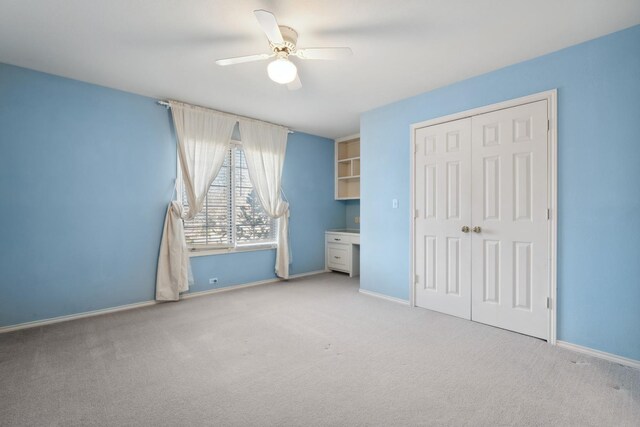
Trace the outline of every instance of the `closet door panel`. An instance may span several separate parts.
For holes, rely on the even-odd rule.
[[[462,231],[463,226],[469,226],[471,218],[470,206],[471,202],[471,118],[418,129],[415,135],[415,178],[414,197],[416,212],[414,227],[414,263],[416,275],[416,305],[422,307],[469,319],[471,315],[471,235]]]
[[[472,226],[474,230],[472,240],[472,320],[546,339],[548,334],[548,320],[546,302],[548,295],[548,261],[547,178],[548,150],[547,101],[533,103],[475,116],[472,120]]]

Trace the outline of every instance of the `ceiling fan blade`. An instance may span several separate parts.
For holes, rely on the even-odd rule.
[[[302,86],[299,76],[299,74],[296,74],[296,78],[291,82],[287,84],[287,88],[290,90],[297,90],[301,88]]]
[[[298,57],[302,59],[312,59],[329,60],[342,59],[347,57],[353,55],[351,48],[347,47],[328,47],[326,48],[308,48],[298,49],[294,54]]]
[[[237,57],[216,60],[216,64],[222,66],[232,65],[237,64],[256,61],[265,60],[275,55],[273,54],[263,54],[259,54]]]
[[[284,44],[284,41],[278,25],[277,21],[275,17],[272,13],[265,10],[254,10],[254,13],[257,19],[259,24],[266,35],[268,39],[271,43],[279,45]]]

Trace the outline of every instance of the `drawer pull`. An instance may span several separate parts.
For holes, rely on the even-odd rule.
[[[341,239],[339,238],[334,238],[334,241],[341,241]]]
[[[335,259],[339,259],[342,258],[338,256],[334,256]]]

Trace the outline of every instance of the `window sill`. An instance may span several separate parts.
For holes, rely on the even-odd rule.
[[[268,250],[272,250],[277,248],[277,244],[273,244],[251,245],[244,246],[240,246],[233,248],[207,248],[192,250],[189,251],[189,258],[196,257],[206,256],[227,254],[232,253],[238,253],[255,251]]]

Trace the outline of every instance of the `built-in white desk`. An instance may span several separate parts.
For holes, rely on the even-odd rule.
[[[325,269],[332,270],[348,273],[350,277],[359,276],[359,263],[360,241],[359,230],[355,229],[339,229],[337,230],[329,230],[325,232],[325,258],[326,262]]]

